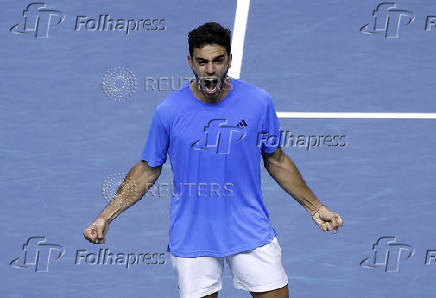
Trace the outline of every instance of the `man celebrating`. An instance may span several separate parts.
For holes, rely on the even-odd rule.
[[[322,205],[307,186],[294,164],[280,148],[278,143],[258,142],[259,135],[280,137],[280,127],[271,98],[265,91],[240,80],[226,77],[231,64],[230,31],[215,23],[207,23],[189,32],[189,51],[188,62],[196,78],[182,89],[172,93],[157,106],[141,159],[129,172],[115,197],[84,232],[85,238],[94,243],[104,243],[109,224],[122,212],[141,198],[158,177],[169,154],[174,178],[174,185],[193,185],[196,191],[190,192],[183,188],[171,197],[170,225],[168,251],[171,255],[173,267],[177,275],[181,298],[218,297],[218,291],[222,289],[222,272],[225,260],[231,270],[235,287],[250,292],[253,297],[272,298],[288,297],[288,279],[281,262],[281,250],[262,198],[260,168],[261,157],[269,173],[285,191],[294,197],[311,215],[317,225],[324,231],[336,233],[343,220],[339,215]],[[137,187],[132,193],[128,187],[131,182]]]

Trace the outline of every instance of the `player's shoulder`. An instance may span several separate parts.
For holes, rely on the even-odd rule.
[[[189,85],[185,85],[185,86],[178,90],[173,91],[173,92],[166,97],[159,101],[159,102],[156,107],[155,112],[159,113],[161,115],[167,115],[180,111],[180,109],[183,105],[184,100],[188,96],[187,92],[187,88],[189,88]]]
[[[243,80],[239,79],[234,79],[235,83],[237,86],[237,88],[241,90],[241,92],[245,93],[245,95],[249,96],[251,101],[256,101],[260,104],[264,104],[266,105],[272,103],[272,99],[269,93],[264,89],[258,86],[249,83]]]

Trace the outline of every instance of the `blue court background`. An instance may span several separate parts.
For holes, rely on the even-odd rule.
[[[196,1],[92,1],[46,1],[47,7],[64,12],[66,21],[50,29],[48,39],[35,39],[33,33],[19,35],[9,32],[10,27],[23,21],[21,13],[30,2],[5,0],[0,20],[1,94],[0,107],[1,193],[0,224],[1,242],[0,251],[1,297],[177,297],[177,283],[168,258],[165,265],[135,265],[127,270],[122,266],[74,265],[76,250],[82,249],[97,253],[99,248],[107,248],[116,253],[165,252],[168,238],[168,198],[145,198],[121,215],[111,226],[105,246],[92,245],[83,239],[82,232],[106,204],[101,197],[101,186],[106,176],[119,172],[126,172],[139,160],[155,105],[170,92],[145,91],[143,78],[191,76],[186,60],[188,31],[207,21],[217,21],[232,29],[237,2]],[[342,215],[345,225],[337,235],[321,232],[313,223],[309,215],[270,178],[266,171],[262,171],[264,198],[282,248],[283,262],[289,277],[291,298],[333,296],[343,298],[434,297],[436,289],[433,283],[436,264],[425,265],[426,250],[436,249],[436,237],[433,230],[435,201],[436,139],[433,131],[436,120],[342,119],[279,119],[283,128],[302,135],[346,135],[346,146],[339,148],[321,146],[309,150],[299,147],[283,148],[297,165],[306,181],[324,204]],[[379,1],[257,1],[251,3],[246,35],[241,79],[266,89],[273,97],[277,111],[336,112],[436,112],[434,93],[436,32],[425,32],[426,16],[436,15],[436,4],[431,1],[397,1],[398,8],[412,11],[417,18],[410,25],[400,27],[399,39],[386,39],[382,34],[366,35],[359,32],[360,27],[372,21],[372,11]],[[110,14],[112,18],[165,18],[166,30],[154,32],[133,32],[127,36],[123,32],[74,31],[76,17],[80,15],[96,19],[101,14]],[[22,245],[30,237],[39,235],[64,247],[66,255],[50,264],[49,272],[34,272],[33,268],[16,269],[8,265],[12,260],[23,255]],[[368,269],[359,265],[362,260],[373,255],[372,245],[382,236],[396,236],[398,242],[414,246],[415,256],[400,262],[399,272],[385,272],[384,268]],[[137,91],[127,102],[117,102],[107,99],[100,88],[105,71],[117,66],[126,67],[137,76]],[[230,271],[226,267],[221,297],[250,297],[248,293],[232,288]],[[168,162],[158,182],[171,182],[171,173]]]

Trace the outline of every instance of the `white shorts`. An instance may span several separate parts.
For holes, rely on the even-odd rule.
[[[181,298],[198,298],[212,294],[222,289],[222,274],[225,259],[231,271],[233,279],[233,287],[252,292],[262,292],[269,291],[281,288],[288,284],[288,279],[281,262],[281,249],[276,236],[270,243],[256,248],[256,249],[239,253],[228,257],[211,257],[207,256],[190,258],[171,256],[172,266],[176,273],[178,280],[179,290]]]

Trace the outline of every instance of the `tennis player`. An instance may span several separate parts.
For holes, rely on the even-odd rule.
[[[246,82],[228,77],[227,72],[231,65],[231,31],[212,21],[189,32],[189,52],[188,61],[196,79],[163,100],[156,108],[140,161],[129,172],[114,198],[84,232],[85,238],[94,243],[103,244],[110,224],[120,213],[138,201],[158,178],[162,167],[169,155],[174,178],[173,184],[177,191],[171,196],[169,242],[167,249],[171,256],[172,264],[178,278],[179,292],[181,298],[218,297],[218,291],[222,289],[222,273],[225,260],[231,270],[234,287],[250,292],[253,297],[272,298],[289,298],[287,276],[281,261],[281,248],[262,198],[260,168],[261,158],[266,169],[279,185],[305,208],[321,230],[335,233],[343,223],[339,214],[331,211],[319,201],[308,187],[290,158],[281,150],[279,142],[265,141],[280,136],[280,126],[272,100],[267,92]]]

